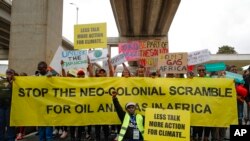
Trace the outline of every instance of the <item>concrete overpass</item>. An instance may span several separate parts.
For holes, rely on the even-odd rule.
[[[6,60],[8,59],[9,49],[10,29],[11,13],[11,7],[10,2],[5,0],[1,0],[0,3],[0,60]]]
[[[120,36],[121,37],[151,37],[149,38],[156,37],[166,37],[168,33],[169,29],[181,0],[110,0],[115,19]]]

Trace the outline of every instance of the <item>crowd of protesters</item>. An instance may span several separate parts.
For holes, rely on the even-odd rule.
[[[62,139],[66,139],[69,135],[72,141],[89,140],[94,139],[97,141],[101,141],[101,129],[103,129],[104,136],[104,140],[108,141],[111,134],[119,134],[121,129],[121,125],[94,125],[95,133],[95,137],[92,136],[91,126],[71,126],[69,127],[63,126],[51,127],[53,126],[43,127],[37,127],[38,132],[40,141],[52,141],[56,137]],[[25,127],[19,127],[17,128],[9,126],[10,116],[11,101],[12,87],[12,83],[14,79],[14,76],[18,76],[14,69],[7,69],[6,74],[6,78],[2,78],[1,84],[0,95],[0,141],[7,141],[22,140],[25,134]],[[244,83],[240,84],[235,82],[235,85],[237,93],[237,102],[238,116],[239,124],[250,124],[250,96],[249,94],[250,88],[249,84],[250,80],[250,68],[249,68],[243,72]],[[82,69],[78,70],[76,74],[74,74],[69,71],[65,72],[63,68],[63,61],[61,62],[62,68],[62,74],[59,75],[62,77],[72,77],[85,78],[85,74],[89,77],[114,77],[116,73],[115,72],[115,67],[111,66],[110,58],[108,55],[108,60],[109,72],[102,68],[97,65],[88,62],[88,67],[86,72]],[[134,73],[123,63],[123,70],[121,76],[124,77],[150,77],[185,78],[190,78],[195,77],[195,72],[191,71],[186,74],[174,74],[170,73],[166,74],[163,74],[158,71],[151,72],[143,67],[144,66],[139,66]],[[222,141],[225,137],[226,128],[210,127],[202,127],[196,126],[191,128],[191,140],[195,140],[202,141],[200,140],[208,141],[210,136],[212,141]],[[225,71],[229,71],[237,74],[237,67],[233,65],[228,67],[223,71],[213,72],[207,73],[206,68],[202,65],[196,66],[197,70],[197,76],[201,77],[224,78],[225,76]],[[38,63],[37,70],[34,74],[36,76],[44,76],[53,77],[53,73],[48,69],[47,63],[42,61]],[[249,110],[244,118],[243,111],[243,106],[245,102]],[[119,109],[121,116],[121,112],[123,116],[121,120],[125,118],[125,113],[121,111],[123,109]],[[23,72],[18,75],[22,76],[27,76],[27,74]],[[247,94],[242,94],[246,89]],[[140,133],[141,140],[143,140],[142,134]],[[69,129],[70,133],[68,133],[68,127]]]

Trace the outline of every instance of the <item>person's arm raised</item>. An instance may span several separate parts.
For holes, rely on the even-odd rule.
[[[115,91],[113,91],[112,94],[113,103],[119,118],[122,123],[126,113],[122,108],[118,100],[117,96],[117,92]]]
[[[107,55],[108,59],[107,61],[108,61],[109,72],[109,76],[112,77],[114,76],[114,68],[111,63],[111,59],[109,54]]]
[[[90,60],[88,56],[88,68],[87,68],[89,73],[89,77],[94,77],[94,74],[93,65],[94,64],[90,63]]]
[[[63,69],[64,61],[62,59],[60,63],[61,63],[62,72],[62,76],[65,77],[66,77],[66,73],[64,67]]]

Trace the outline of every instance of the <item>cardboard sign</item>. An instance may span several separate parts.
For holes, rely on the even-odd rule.
[[[170,110],[147,108],[145,114],[145,132],[144,130],[145,136],[145,140],[154,141],[189,141],[190,137],[190,113],[189,111],[179,110]]]
[[[61,73],[62,68],[61,65],[61,55],[64,50],[61,46],[59,46],[50,64],[50,67],[54,69],[57,73]]]
[[[112,58],[111,57],[111,62],[112,66],[116,66],[115,65],[117,66],[127,61],[124,54],[120,54],[116,56]],[[107,61],[104,61],[104,65],[103,66],[104,68],[108,68],[108,64]]]
[[[211,59],[211,55],[209,50],[207,49],[203,49],[205,50],[202,50],[191,52],[188,53],[188,65],[194,65],[203,63],[209,61]]]
[[[75,25],[74,28],[74,48],[76,49],[80,49],[97,48],[106,48],[107,46],[107,35],[106,28],[107,30],[106,23],[95,23],[93,24],[87,24]]]
[[[119,43],[118,48],[119,46],[119,53],[123,53],[125,56],[127,61],[134,61],[139,59],[139,54],[140,56],[139,51],[140,45],[139,41],[131,41],[133,42],[123,43]]]
[[[159,56],[166,55],[168,53],[167,42],[163,40],[147,40],[143,41],[139,41],[141,42],[140,51],[140,58],[139,63],[141,66],[148,67],[157,67],[158,65],[158,60]]]
[[[90,60],[90,63],[92,63],[100,61],[105,61],[109,58],[107,58],[108,52],[107,48],[106,48],[102,50],[93,50],[89,51],[88,55]]]
[[[206,71],[209,72],[224,71],[226,68],[226,66],[224,62],[218,62],[220,63],[206,64],[205,65]]]
[[[159,58],[159,60],[158,69],[161,71],[159,72],[168,73],[187,73],[187,53],[169,53],[167,54],[163,57]]]
[[[236,83],[243,83],[244,84],[245,83],[242,75],[240,74],[230,72],[226,71],[226,78],[230,78],[234,79]]]
[[[64,66],[63,64],[64,69],[68,69],[66,70],[72,69],[87,68],[88,63],[87,60],[87,51],[85,50],[78,50],[72,51],[73,50],[69,51],[63,51],[61,55],[62,60],[64,61]]]

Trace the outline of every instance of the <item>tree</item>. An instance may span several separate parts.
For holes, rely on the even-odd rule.
[[[221,46],[223,47],[219,47],[217,54],[237,54],[237,53],[234,48],[235,47],[233,47],[226,45]]]

